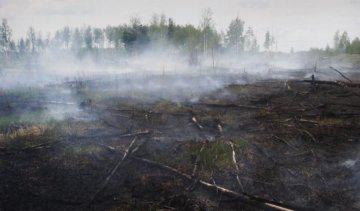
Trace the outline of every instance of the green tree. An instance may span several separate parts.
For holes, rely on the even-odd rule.
[[[83,45],[83,38],[81,33],[79,29],[77,27],[74,31],[74,32],[72,36],[71,48],[74,50],[76,50],[80,49]]]
[[[338,29],[335,34],[333,40],[334,38],[334,47],[335,51],[338,51],[339,47],[340,39],[340,33]]]
[[[271,42],[272,39],[271,38],[270,32],[268,30],[265,35],[265,40],[264,45],[263,45],[266,50],[269,51],[271,47],[272,43]]]
[[[36,46],[37,42],[36,35],[35,31],[33,27],[30,27],[27,32],[27,37],[29,48],[33,53],[36,52]]]
[[[122,35],[122,41],[127,51],[130,53],[136,52],[139,53],[147,47],[149,46],[150,40],[148,33],[148,27],[142,25],[132,24],[132,26],[125,29]]]
[[[244,47],[244,39],[243,35],[244,29],[244,21],[243,21],[238,17],[231,21],[231,22],[228,28],[227,35],[227,47],[232,50],[237,55],[238,55],[243,51]]]
[[[94,44],[95,44],[97,48],[103,48],[104,44],[104,35],[103,30],[99,28],[95,28],[93,32],[94,34]]]
[[[360,40],[357,36],[351,43],[348,48],[347,51],[347,53],[356,54],[360,54]]]
[[[350,40],[348,36],[348,34],[345,30],[340,37],[338,47],[338,51],[342,53],[344,53],[346,50],[350,45]]]
[[[150,24],[148,28],[148,34],[151,42],[154,47],[164,47],[167,43],[167,35],[168,29],[166,17],[164,14],[158,15],[159,14],[154,14],[152,17]]]
[[[70,28],[67,26],[63,28],[62,33],[62,40],[66,48],[68,48],[70,43],[71,36],[70,32]]]
[[[18,43],[18,51],[22,54],[24,54],[27,50],[26,44],[23,38],[21,38]]]
[[[6,52],[9,51],[10,47],[12,32],[12,31],[9,25],[8,24],[7,19],[2,19],[2,22],[0,28],[0,51]]]
[[[268,30],[265,34],[265,40],[263,45],[264,47],[267,51],[271,51],[273,48],[274,43],[275,45],[275,38]]]
[[[202,14],[200,22],[200,28],[202,32],[203,42],[203,53],[205,54],[209,48],[209,46],[212,47],[210,41],[213,29],[213,17],[212,19],[213,14],[212,10],[209,8],[207,8],[202,11]]]
[[[253,29],[250,27],[249,26],[245,34],[244,39],[245,50],[249,52],[254,52],[258,51],[258,47],[259,49],[257,42],[256,37],[255,37]]]
[[[175,29],[173,41],[174,45],[182,50],[190,52],[194,51],[202,46],[201,44],[203,40],[202,39],[202,32],[198,29],[196,28],[192,25],[188,25],[184,26],[176,26]]]
[[[36,39],[36,44],[38,51],[40,51],[44,49],[45,48],[44,43],[42,39],[42,36],[40,31],[39,31],[37,36]]]
[[[92,30],[90,26],[88,26],[85,30],[84,35],[84,39],[85,47],[88,49],[92,49],[93,47],[93,35]]]
[[[134,48],[135,42],[137,38],[137,36],[136,32],[133,28],[129,28],[125,30],[122,36],[122,41],[124,44],[125,48],[128,52],[132,52]]]
[[[172,18],[169,18],[168,21],[167,37],[167,39],[171,41],[171,39],[172,41],[174,36],[175,30],[175,24]]]

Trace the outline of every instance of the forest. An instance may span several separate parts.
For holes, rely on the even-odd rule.
[[[46,51],[55,50],[59,51],[70,50],[80,55],[86,53],[111,51],[116,54],[123,55],[129,55],[140,54],[145,51],[160,51],[165,49],[170,49],[174,53],[198,54],[203,55],[228,52],[234,55],[251,54],[260,52],[260,46],[263,51],[276,51],[276,43],[282,41],[276,39],[274,35],[268,31],[264,34],[264,43],[259,43],[252,27],[246,25],[244,20],[239,17],[234,18],[230,23],[226,31],[217,31],[214,27],[212,9],[204,9],[198,26],[189,24],[185,25],[179,25],[171,18],[163,14],[154,14],[148,23],[142,23],[139,17],[132,17],[129,23],[116,26],[108,26],[105,28],[98,28],[85,25],[80,28],[71,28],[66,26],[52,34],[44,34],[30,26],[25,37],[15,40],[12,37],[12,31],[6,19],[3,19],[0,28],[0,49],[1,55],[20,57],[29,54],[39,54]],[[328,45],[322,49],[310,49],[324,52],[329,55],[333,55],[342,53],[355,54],[360,54],[360,41],[358,37],[350,40],[348,33],[337,31],[334,36],[333,43]],[[289,49],[290,53],[295,50]]]

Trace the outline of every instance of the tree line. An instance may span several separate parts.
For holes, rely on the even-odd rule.
[[[230,52],[237,56],[247,52],[259,52],[260,45],[251,26],[245,26],[245,22],[238,17],[234,18],[230,23],[225,32],[216,30],[214,25],[212,9],[205,9],[202,13],[200,20],[200,24],[196,26],[190,24],[182,25],[176,24],[172,18],[167,17],[163,14],[154,14],[148,24],[142,23],[140,19],[136,17],[131,18],[129,23],[116,26],[108,26],[105,28],[98,28],[89,26],[85,26],[78,28],[70,28],[68,25],[57,31],[52,35],[48,34],[44,36],[40,31],[36,31],[33,27],[29,28],[25,36],[17,40],[12,39],[12,31],[6,19],[3,19],[0,28],[0,54],[5,55],[12,53],[19,54],[38,53],[52,49],[69,49],[77,52],[82,51],[95,51],[99,49],[114,49],[129,54],[140,53],[149,48],[153,50],[173,49],[178,52],[210,54],[214,52]],[[328,45],[324,51],[335,53],[343,53],[360,54],[360,41],[358,37],[351,41],[346,31],[341,34],[338,30],[334,37],[334,44],[332,49]],[[264,35],[265,40],[262,45],[266,51],[274,51],[275,37],[268,31]]]
[[[237,17],[231,21],[226,32],[218,32],[215,28],[213,20],[213,15],[210,9],[203,10],[199,26],[195,26],[190,24],[182,25],[176,24],[172,18],[167,17],[163,14],[154,14],[148,24],[142,23],[140,19],[136,17],[131,18],[129,23],[116,26],[108,26],[105,28],[98,28],[89,26],[85,26],[78,28],[71,28],[66,26],[61,29],[56,31],[53,35],[47,34],[45,36],[40,32],[31,27],[27,31],[26,36],[16,40],[12,40],[12,31],[6,19],[3,19],[0,28],[0,52],[5,53],[37,53],[52,49],[88,50],[89,51],[99,49],[116,49],[128,53],[140,53],[146,49],[160,50],[166,47],[182,52],[195,52],[207,54],[216,51],[222,51],[229,50],[235,54],[240,54],[246,52],[258,52],[260,47],[253,30],[250,26],[246,27],[244,21]],[[264,47],[270,50],[272,43],[271,35],[268,31],[265,38],[269,39],[264,43]]]
[[[327,49],[328,51],[332,51],[336,53],[343,53],[356,54],[360,54],[360,39],[357,37],[355,38],[351,41],[346,31],[343,31],[341,34],[340,31],[337,31],[334,36],[334,48],[332,49],[331,50],[328,46]]]

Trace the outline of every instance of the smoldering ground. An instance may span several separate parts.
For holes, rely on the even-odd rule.
[[[329,64],[335,66],[349,76],[355,72],[353,68],[324,59],[319,63],[317,58],[262,55],[245,57],[239,61],[228,57],[216,55],[201,59],[196,66],[189,65],[187,56],[173,56],[151,53],[122,58],[101,60],[90,54],[79,59],[76,55],[50,53],[46,55],[39,55],[22,68],[2,71],[1,84],[1,107],[0,166],[8,171],[0,175],[0,204],[3,208],[27,209],[31,207],[42,209],[134,209],[166,208],[171,209],[259,209],[268,203],[290,208],[341,209],[347,207],[357,208],[358,170],[358,154],[355,150],[359,139],[357,119],[358,106],[357,87],[343,86],[334,82],[345,78],[329,68]],[[314,73],[318,82],[306,82]],[[331,80],[331,84],[319,84],[322,80]]]

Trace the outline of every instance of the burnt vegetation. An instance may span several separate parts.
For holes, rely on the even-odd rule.
[[[204,210],[213,209],[244,210],[274,209],[317,210],[357,208],[359,164],[356,160],[358,155],[360,105],[357,81],[349,82],[315,80],[269,80],[240,85],[233,84],[204,95],[198,102],[183,101],[179,103],[163,100],[145,102],[138,98],[124,98],[107,95],[96,96],[101,85],[93,81],[71,82],[60,85],[73,89],[85,114],[97,117],[86,119],[68,117],[60,121],[34,122],[24,122],[11,116],[11,111],[19,113],[32,113],[45,108],[34,106],[32,102],[42,100],[41,91],[30,99],[18,97],[13,93],[3,93],[1,104],[12,124],[1,128],[0,143],[0,165],[3,170],[0,176],[0,206],[6,210],[38,209],[69,210],[95,209],[99,210],[126,209],[153,210],[157,209],[172,210]]]

